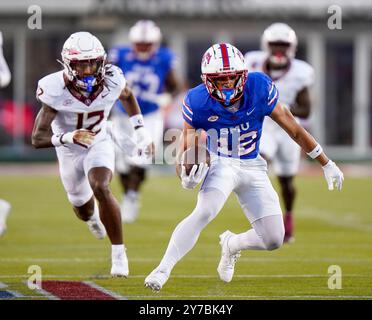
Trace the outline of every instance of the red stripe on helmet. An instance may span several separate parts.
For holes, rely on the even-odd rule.
[[[225,69],[229,69],[230,67],[230,65],[229,60],[227,47],[225,43],[221,43],[220,46],[222,56],[223,64],[223,68]]]

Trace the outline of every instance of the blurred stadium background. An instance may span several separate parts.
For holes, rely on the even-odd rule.
[[[208,227],[197,248],[175,273],[177,279],[169,281],[169,291],[162,298],[204,298],[258,298],[262,297],[313,298],[336,294],[326,289],[327,266],[331,264],[346,265],[346,272],[356,277],[347,278],[350,291],[343,291],[340,297],[372,298],[371,276],[372,248],[371,239],[372,206],[367,194],[372,182],[372,0],[314,0],[310,1],[290,0],[82,0],[49,1],[45,0],[0,0],[0,26],[4,39],[4,55],[12,74],[11,84],[0,91],[0,197],[8,200],[14,205],[9,221],[9,231],[0,241],[0,281],[7,281],[21,292],[19,279],[31,263],[45,264],[48,273],[58,279],[58,274],[80,275],[85,272],[85,278],[107,272],[106,250],[101,243],[97,244],[74,218],[58,178],[54,150],[34,150],[30,144],[30,136],[34,119],[40,107],[35,98],[36,82],[43,76],[61,68],[57,62],[63,43],[71,33],[83,30],[96,34],[107,49],[116,44],[127,43],[128,30],[139,19],[150,18],[160,26],[166,44],[176,52],[179,58],[179,76],[192,87],[200,82],[200,61],[203,53],[211,44],[221,41],[231,42],[243,52],[258,49],[262,32],[270,24],[278,21],[287,23],[296,31],[299,41],[297,57],[307,61],[315,68],[316,80],[312,89],[313,103],[311,117],[306,126],[324,147],[331,158],[340,162],[346,173],[345,193],[325,195],[326,185],[319,168],[313,169],[311,162],[304,158],[298,188],[300,197],[296,202],[299,232],[304,232],[293,246],[271,254],[253,253],[252,267],[239,267],[242,284],[228,289],[207,276],[193,289],[195,279],[181,276],[191,272],[213,274],[219,253],[217,235],[230,221],[227,215]],[[130,279],[126,290],[111,279],[97,280],[100,284],[124,295],[132,294],[133,298],[154,298],[141,288],[145,274],[152,270],[161,257],[174,226],[194,206],[195,194],[182,190],[174,176],[152,179],[146,184],[141,219],[134,225],[126,228],[126,238],[133,251],[129,251],[129,259],[133,258],[134,277]],[[327,11],[331,5],[338,5],[342,10],[342,30],[330,30],[327,23],[331,14]],[[34,4],[42,9],[42,29],[28,29],[29,9]],[[239,228],[244,221],[235,201],[226,206],[236,213],[232,228]],[[298,279],[282,277],[273,283],[264,274],[300,275]],[[66,264],[80,255],[82,261],[77,262],[80,270]],[[256,291],[248,293],[244,291],[244,283],[255,286]],[[263,278],[244,278],[244,274],[261,273]],[[201,261],[206,256],[205,269],[191,261]],[[114,185],[115,194],[120,195],[118,183]],[[85,248],[93,248],[94,254],[86,254]],[[71,237],[67,240],[64,233],[71,229]],[[149,238],[153,229],[157,238]],[[175,199],[168,199],[170,193],[175,194]],[[174,172],[167,168],[159,172]],[[186,289],[179,293],[180,284]],[[155,240],[154,249],[148,245]],[[56,261],[46,259],[54,256]],[[66,245],[58,250],[62,242]]]
[[[86,30],[96,34],[107,48],[119,43],[126,43],[128,30],[139,18],[151,18],[161,27],[165,42],[179,55],[179,75],[188,80],[190,87],[200,82],[200,62],[202,54],[213,42],[230,41],[243,52],[259,48],[259,39],[264,29],[272,22],[281,21],[288,23],[297,33],[299,40],[298,57],[307,61],[314,66],[316,73],[316,83],[314,87],[314,106],[310,122],[312,132],[327,149],[331,156],[340,160],[372,160],[372,129],[371,96],[372,92],[371,45],[372,1],[316,0],[309,2],[293,1],[195,0],[182,1],[146,0],[66,0],[62,2],[18,0],[1,0],[0,5],[0,28],[4,35],[4,53],[12,71],[13,79],[11,85],[1,92],[1,150],[0,154],[1,160],[38,160],[42,155],[50,159],[54,151],[48,150],[46,154],[30,149],[30,132],[33,119],[39,108],[35,98],[35,90],[38,79],[60,67],[55,59],[60,58],[61,47],[69,35],[78,30]],[[42,29],[29,30],[27,24],[30,14],[26,12],[31,5],[39,5],[42,11]],[[329,30],[327,23],[331,14],[327,9],[332,5],[339,5],[342,10],[342,30]]]

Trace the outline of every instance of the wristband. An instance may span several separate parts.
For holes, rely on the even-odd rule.
[[[320,144],[317,144],[313,150],[307,153],[307,155],[313,159],[317,158],[323,151],[323,150]]]
[[[138,114],[131,116],[129,119],[133,127],[133,128],[145,126],[144,125],[143,115],[141,114]]]
[[[62,140],[62,139],[64,135],[64,133],[59,133],[61,134],[54,134],[51,138],[51,143],[56,147],[58,147],[64,144]]]

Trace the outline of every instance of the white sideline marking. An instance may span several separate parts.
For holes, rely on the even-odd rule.
[[[42,296],[48,298],[50,300],[61,300],[58,297],[53,295],[49,292],[41,288],[39,289],[34,289],[33,291],[38,293],[41,295],[39,296],[27,296],[27,298],[32,297],[34,297],[41,298]],[[27,281],[23,281],[23,282],[28,288],[28,283]],[[23,276],[29,278],[29,275],[25,276]],[[20,276],[19,278],[21,278]]]
[[[14,298],[20,298],[25,297],[24,295],[15,290],[7,290],[8,292],[14,295],[13,299]]]
[[[98,285],[96,283],[89,281],[85,281],[81,282],[83,283],[102,292],[119,300],[128,300],[127,298],[116,293]]]
[[[13,294],[14,297],[12,298],[19,298],[24,297],[24,295],[15,290],[5,290],[8,292],[12,294]],[[8,288],[8,285],[2,282],[0,282],[0,289],[4,289]]]
[[[43,289],[35,289],[35,293],[36,292],[40,294],[39,299],[42,295],[43,296],[49,299],[50,300],[62,300],[58,297],[53,295],[49,292]]]

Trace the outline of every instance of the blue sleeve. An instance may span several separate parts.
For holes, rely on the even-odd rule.
[[[182,105],[182,111],[183,117],[186,122],[192,126],[194,126],[193,121],[193,112],[191,106],[189,94],[189,92],[188,92],[183,100]]]
[[[273,84],[272,79],[265,75],[263,88],[264,92],[264,114],[265,116],[269,116],[275,107],[277,103],[279,96],[279,92],[276,87],[274,83]]]

